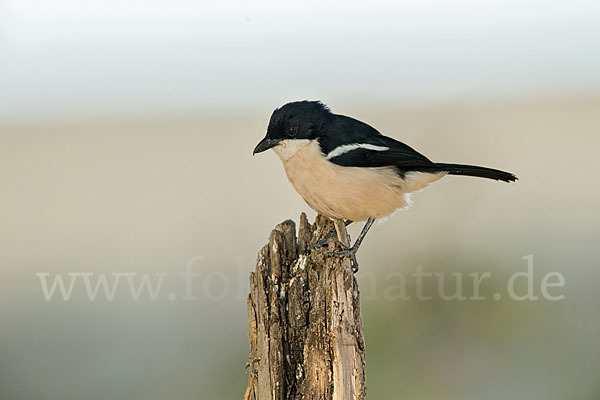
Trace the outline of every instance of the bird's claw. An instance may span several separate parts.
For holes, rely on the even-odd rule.
[[[330,236],[326,236],[326,237],[314,243],[309,246],[310,249],[319,248],[326,246],[328,242],[331,238]]]
[[[316,242],[308,246],[310,249],[319,248],[323,247],[329,244],[330,240],[335,238],[334,243],[335,246],[339,246],[342,250],[340,251],[336,251],[325,253],[329,257],[345,257],[352,256],[352,270],[355,274],[358,270],[358,263],[356,257],[356,253],[358,249],[358,246],[349,247],[344,244],[337,239],[337,232],[334,228],[324,237]],[[347,220],[343,222],[346,226],[352,223],[352,221]]]
[[[327,254],[328,256],[341,257],[354,256],[356,253],[356,249],[352,248],[344,248],[343,250],[339,251],[330,252]],[[340,243],[341,247],[345,247],[344,245]]]
[[[358,272],[359,266],[356,257],[357,248],[353,247],[349,248],[341,243],[338,244],[344,249],[340,251],[328,252],[326,256],[335,257],[352,257],[351,264],[352,272],[354,273]]]
[[[337,236],[337,232],[333,229],[324,237],[316,242],[310,245],[309,248],[313,249],[314,248],[319,248],[323,247],[328,244],[330,239],[338,237]],[[335,240],[335,244],[339,244],[342,245],[338,240]]]

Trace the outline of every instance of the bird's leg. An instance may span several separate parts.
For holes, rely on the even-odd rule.
[[[343,242],[339,240],[339,236],[337,232],[337,227],[336,229],[332,229],[324,238],[311,245],[310,244],[310,248],[319,248],[325,246],[329,240],[330,239],[337,236],[338,237],[338,241],[343,244]],[[346,227],[354,221],[346,220],[345,219],[344,223]]]
[[[350,248],[345,249],[341,251],[333,252],[329,253],[329,255],[334,256],[343,257],[352,255],[354,257],[364,238],[374,222],[374,218],[369,218],[365,224],[361,232],[357,238],[353,246]],[[355,257],[354,260],[355,262]]]

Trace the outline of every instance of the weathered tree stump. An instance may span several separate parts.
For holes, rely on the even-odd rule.
[[[351,259],[325,256],[327,252],[335,250],[334,239],[322,248],[311,248],[310,245],[321,239],[334,228],[333,222],[322,216],[318,216],[314,224],[310,225],[304,212],[300,218],[300,224],[297,238],[294,221],[288,220],[278,225],[270,234],[269,243],[259,251],[256,269],[250,276],[250,292],[247,304],[248,308],[250,352],[249,368],[249,384],[244,398],[252,400],[310,399],[327,400],[331,399],[342,400],[364,399],[366,393],[364,368],[365,360],[363,330],[360,309],[359,289],[351,269]]]

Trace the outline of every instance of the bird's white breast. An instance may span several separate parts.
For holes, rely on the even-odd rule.
[[[385,217],[398,209],[408,206],[407,194],[424,188],[434,181],[442,177],[447,173],[410,173],[404,179],[400,179],[393,167],[368,168],[339,166],[326,159],[316,141],[306,140],[285,140],[273,149],[283,162],[288,178],[296,190],[301,195],[311,208],[324,215],[335,218],[342,218],[354,221]]]

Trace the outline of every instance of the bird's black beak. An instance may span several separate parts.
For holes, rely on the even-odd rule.
[[[263,152],[277,145],[281,142],[281,139],[273,139],[266,137],[260,141],[254,149],[253,151],[253,155],[259,153]]]

